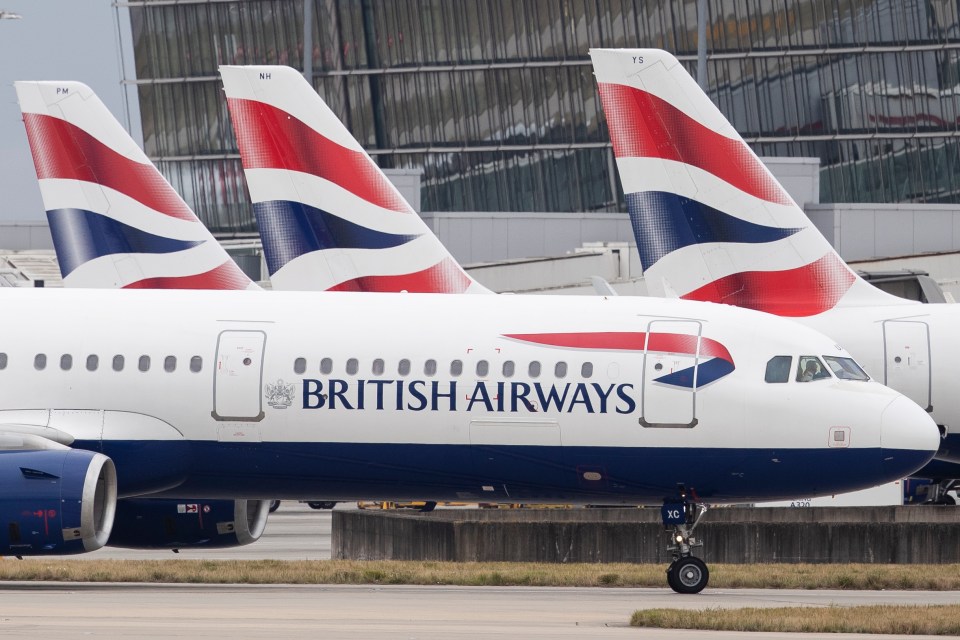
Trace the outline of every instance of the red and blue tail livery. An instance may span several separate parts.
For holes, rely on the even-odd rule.
[[[306,80],[295,69],[275,66],[221,66],[220,71],[273,286],[277,289],[444,293],[489,292],[467,275]]]
[[[817,315],[835,307],[890,302],[889,297],[856,277],[678,61],[669,53],[658,50],[594,50],[590,52],[621,180],[648,287],[651,293],[695,300],[725,303],[786,316],[801,317]]]
[[[19,82],[15,85],[64,284],[72,287],[121,288],[245,289],[258,287],[237,266],[89,87],[77,82]]]

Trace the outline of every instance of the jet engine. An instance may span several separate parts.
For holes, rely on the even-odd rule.
[[[118,500],[112,533],[108,542],[108,546],[138,549],[225,548],[245,545],[257,540],[265,528],[271,500],[219,500],[148,498],[133,498]]]
[[[15,451],[0,451],[0,555],[27,556],[76,554],[96,550],[105,545],[111,533],[117,499],[117,480],[114,464],[109,458],[101,454],[79,449],[56,448],[45,450]]]

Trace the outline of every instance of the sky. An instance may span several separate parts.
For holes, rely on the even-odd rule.
[[[18,20],[0,20],[0,221],[45,221],[45,214],[13,84],[17,80],[71,80],[87,83],[125,126],[124,95],[121,83],[122,73],[116,11],[109,0],[0,0],[0,9],[23,16]]]

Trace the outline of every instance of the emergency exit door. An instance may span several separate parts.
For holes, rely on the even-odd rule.
[[[931,354],[928,324],[921,321],[888,320],[883,322],[884,344],[884,384],[900,392],[928,411],[932,411],[931,380]]]
[[[218,338],[214,390],[214,404],[213,417],[218,420],[243,421],[258,421],[263,419],[262,402],[262,382],[263,356],[266,337],[264,331],[231,330],[221,332]]]
[[[696,408],[697,382],[696,378],[699,360],[701,323],[695,321],[655,320],[648,323],[644,353],[643,382],[640,424],[645,427],[676,428],[691,428],[697,425]]]

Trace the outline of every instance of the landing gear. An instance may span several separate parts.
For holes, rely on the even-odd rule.
[[[931,480],[917,479],[910,479],[910,489],[905,500],[909,503],[919,503],[927,505],[940,505],[955,506],[957,501],[952,492],[960,488],[960,482],[955,479],[935,479]]]
[[[938,505],[955,506],[957,503],[955,498],[948,494],[944,493],[939,495],[934,502],[934,504]]]
[[[942,480],[937,483],[933,495],[929,496],[934,504],[952,506],[957,504],[956,500],[949,492],[958,488],[958,482],[955,478],[948,480]]]
[[[307,505],[311,508],[317,510],[326,510],[333,509],[337,503],[334,501],[307,501]]]
[[[667,578],[669,586],[678,593],[683,593],[687,594],[698,593],[707,585],[709,578],[709,571],[706,563],[694,556],[688,556],[674,561],[667,570]]]
[[[706,505],[686,500],[686,491],[682,490],[679,500],[665,501],[661,511],[664,526],[670,533],[670,543],[666,548],[673,553],[673,560],[667,570],[667,580],[670,587],[678,593],[698,593],[706,587],[709,579],[709,571],[706,563],[692,555],[692,549],[703,545],[703,542],[693,537],[693,533],[700,520],[707,510]]]

